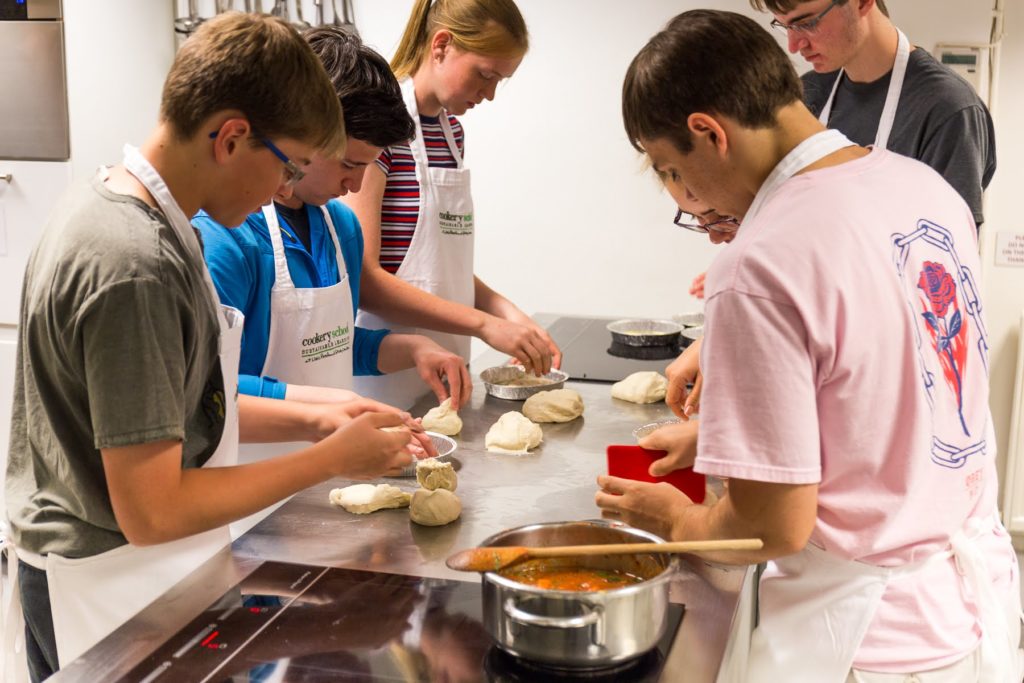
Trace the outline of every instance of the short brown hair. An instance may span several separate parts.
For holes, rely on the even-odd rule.
[[[686,122],[690,114],[698,112],[728,116],[747,128],[766,128],[775,125],[777,112],[782,107],[802,99],[802,85],[789,59],[773,38],[752,19],[736,13],[712,10],[693,10],[677,16],[638,53],[628,68],[623,87],[623,119],[630,142],[638,151],[643,151],[640,140],[668,139],[684,154],[694,148]]]
[[[391,64],[392,69],[398,78],[410,77],[423,62],[435,32],[443,29],[451,32],[453,44],[461,50],[493,57],[510,58],[523,56],[528,49],[528,33],[525,21],[513,0],[416,0],[414,6]]]
[[[806,2],[808,0],[750,0],[750,4],[752,8],[758,11],[767,11],[776,14],[784,14],[791,11],[802,2]],[[875,2],[884,16],[888,17],[889,13],[885,4],[885,0],[875,0]],[[836,4],[841,5],[847,4],[848,0],[841,0]]]
[[[340,103],[320,61],[294,28],[279,18],[263,15],[228,12],[206,21],[179,49],[164,85],[160,113],[161,119],[169,124],[180,139],[188,139],[201,132],[198,127],[208,118],[219,111],[236,109],[244,113],[254,131],[269,138],[288,138],[308,144],[329,155],[338,154],[345,146],[345,134]]]

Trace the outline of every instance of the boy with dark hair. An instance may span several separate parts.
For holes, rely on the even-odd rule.
[[[404,105],[401,90],[386,61],[353,34],[331,27],[308,30],[304,36],[323,63],[341,103],[348,139],[344,156],[316,155],[303,177],[288,193],[277,196],[236,230],[226,231],[205,212],[192,219],[204,236],[206,259],[222,302],[241,309],[246,317],[240,371],[242,393],[315,402],[352,400],[358,396],[351,391],[352,375],[377,375],[414,367],[440,400],[450,397],[442,380],[447,379],[455,408],[469,399],[471,384],[464,360],[424,336],[355,327],[363,252],[362,231],[353,211],[334,198],[359,190],[367,165],[374,162],[384,147],[407,141],[414,133],[414,125]],[[323,330],[342,331],[325,343],[317,336]]]
[[[983,194],[996,170],[994,123],[985,105],[969,85],[922,48],[912,46],[906,36],[895,27],[882,0],[751,0],[752,8],[773,13],[772,26],[786,32],[790,53],[800,53],[813,67],[803,77],[805,104],[826,126],[839,130],[856,144],[882,147],[924,162],[943,176],[968,203],[979,230],[983,220]]]
[[[761,552],[717,554],[715,561],[768,564],[760,582],[759,623],[750,637],[749,661],[729,661],[736,680],[755,683],[780,681],[1020,681],[1020,595],[1016,556],[996,513],[998,485],[988,397],[986,335],[975,274],[980,272],[973,219],[963,199],[925,164],[886,151],[856,146],[838,131],[828,130],[804,107],[793,67],[773,39],[751,19],[732,13],[701,10],[681,14],[643,48],[628,69],[622,96],[625,125],[631,144],[647,155],[674,195],[685,192],[740,221],[735,238],[709,270],[702,366],[704,377],[695,470],[729,479],[728,493],[713,507],[698,506],[673,487],[601,476],[597,505],[672,540],[755,537],[765,541]],[[693,46],[731,45],[728,58]]]
[[[56,208],[28,264],[23,285],[6,496],[13,543],[10,571],[19,579],[31,678],[38,682],[70,662],[230,542],[226,525],[332,476],[368,478],[397,472],[411,462],[408,433],[385,433],[380,428],[401,425],[407,418],[396,412],[361,414],[376,407],[359,401],[345,406],[297,406],[244,396],[236,407],[239,311],[219,306],[202,258],[201,243],[186,218],[201,208],[231,226],[291,183],[317,152],[337,153],[345,144],[338,101],[315,54],[290,26],[275,17],[229,13],[208,21],[180,48],[165,84],[158,124],[139,150],[126,145],[124,161],[70,191]],[[246,466],[235,466],[239,436],[243,441],[304,440],[319,442],[291,455]],[[301,100],[310,104],[302,110],[279,104]]]

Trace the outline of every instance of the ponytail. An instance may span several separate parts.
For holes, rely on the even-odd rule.
[[[416,0],[413,9],[395,54],[390,63],[391,69],[399,80],[411,76],[418,67],[428,46],[429,38],[427,34],[428,20],[431,7],[431,0]]]
[[[416,0],[411,14],[391,64],[395,76],[400,79],[413,75],[426,58],[434,35],[439,30],[445,30],[452,34],[452,44],[462,50],[493,57],[511,58],[523,56],[528,48],[528,33],[525,22],[514,0]]]

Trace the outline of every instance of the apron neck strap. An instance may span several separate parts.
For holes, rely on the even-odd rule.
[[[889,140],[905,78],[910,54],[910,46],[908,38],[901,30],[897,29],[898,38],[897,51],[892,71],[886,97],[876,134],[874,146],[881,149],[886,149]],[[829,97],[819,116],[819,121],[828,127],[834,99],[846,70],[840,70],[839,74],[834,83]]]

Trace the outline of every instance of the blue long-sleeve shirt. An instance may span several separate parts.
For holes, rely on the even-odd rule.
[[[206,261],[222,303],[238,308],[245,314],[239,373],[239,391],[244,394],[284,399],[287,384],[262,374],[270,338],[271,292],[275,279],[273,250],[268,227],[262,212],[251,213],[240,227],[226,229],[201,210],[191,221],[202,234]],[[285,252],[290,274],[297,288],[316,288],[338,284],[339,274],[334,245],[319,207],[305,205],[310,225],[311,252],[306,249],[283,218],[279,216]],[[361,228],[355,215],[348,207],[332,199],[327,206],[336,230],[348,274],[354,309],[358,308],[363,242]],[[388,330],[372,330],[356,327],[353,348],[353,375],[379,375],[378,364],[379,347]]]

